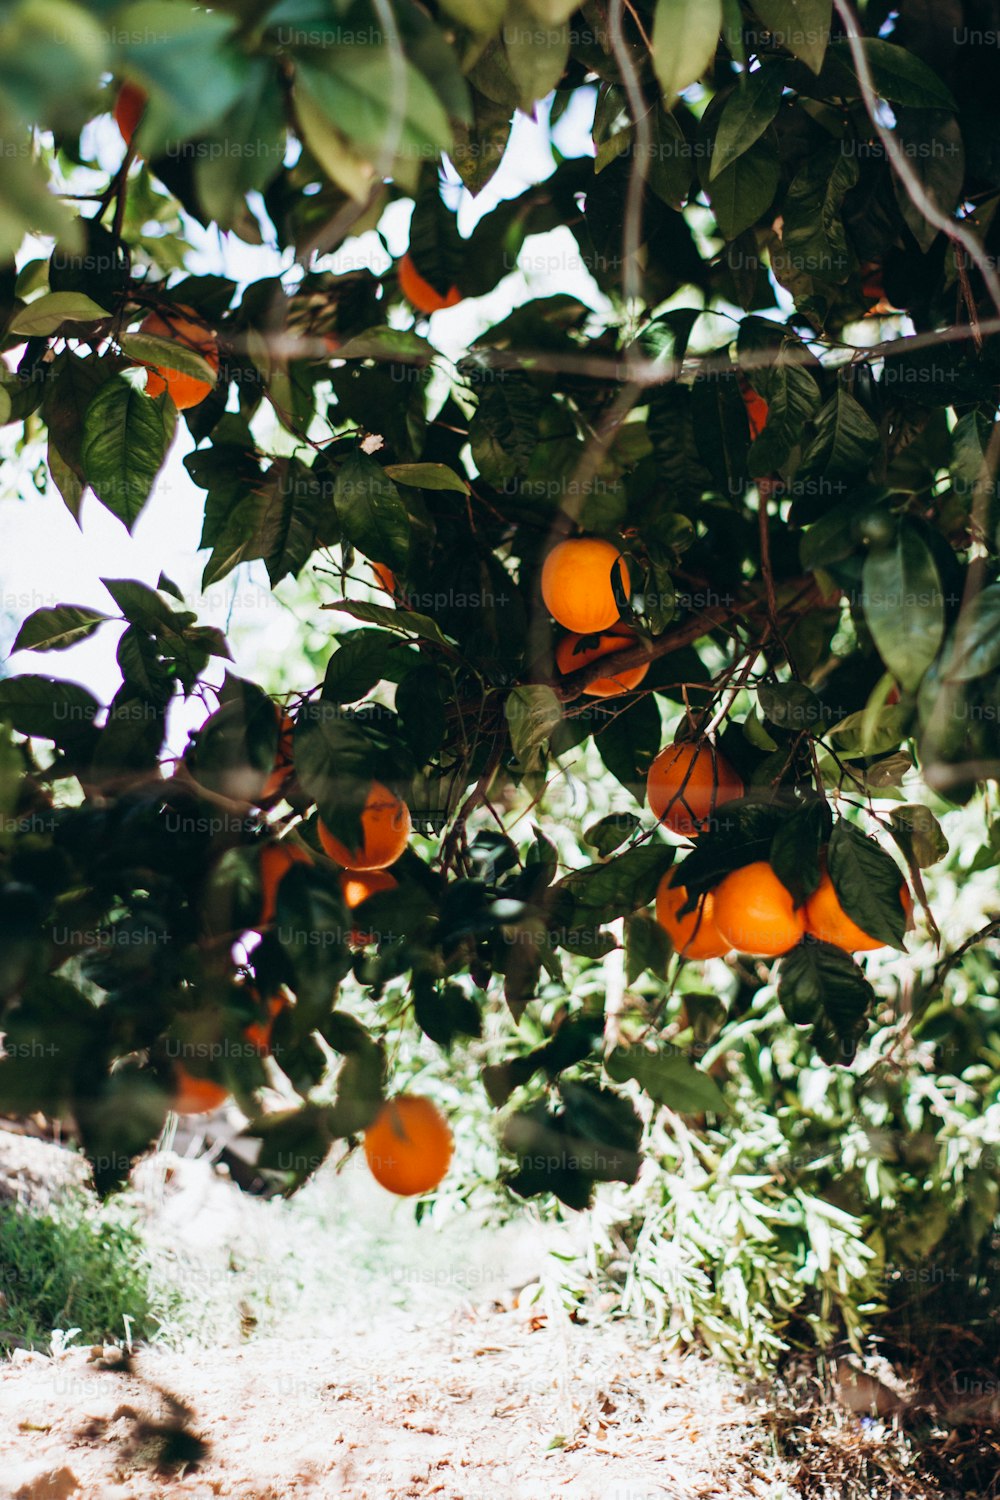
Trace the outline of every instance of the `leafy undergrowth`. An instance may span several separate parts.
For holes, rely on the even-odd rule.
[[[13,1203],[0,1203],[0,1347],[6,1354],[17,1348],[43,1350],[74,1342],[155,1342],[166,1322],[175,1318],[182,1302],[179,1291],[157,1277],[134,1207],[123,1203],[97,1205],[88,1195],[72,1190],[42,1214]]]

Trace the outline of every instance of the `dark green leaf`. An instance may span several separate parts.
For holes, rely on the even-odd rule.
[[[873,938],[905,951],[906,916],[901,899],[902,877],[896,862],[872,840],[843,818],[834,823],[827,854],[828,868],[835,892],[844,911],[862,930]]]
[[[863,605],[866,620],[882,661],[908,692],[916,691],[925,672],[936,657],[944,636],[945,614],[940,576],[929,546],[914,525],[902,523],[895,546],[869,549],[863,568]]]
[[[832,11],[832,0],[753,0],[753,7],[758,17],[772,34],[775,43],[786,48],[808,65],[815,74],[820,73],[829,40]]]
[[[605,1069],[616,1083],[634,1079],[656,1104],[665,1105],[681,1114],[726,1113],[728,1108],[716,1081],[675,1050],[667,1048],[658,1051],[641,1044],[616,1047],[605,1059]]]
[[[338,472],[334,500],[338,517],[346,535],[365,556],[401,572],[405,572],[410,544],[410,519],[396,486],[374,459],[358,450],[351,455]]]
[[[642,824],[638,815],[628,813],[608,815],[586,829],[584,836],[586,842],[596,849],[600,857],[606,857],[632,836]]]
[[[723,109],[715,139],[710,179],[714,178],[753,145],[767,129],[777,113],[781,101],[785,70],[779,65],[766,63],[755,71],[744,76],[740,83],[730,94]]]
[[[149,496],[173,436],[177,412],[165,395],[153,400],[120,375],[102,385],[86,410],[81,457],[85,478],[100,500],[131,531]]]
[[[90,608],[67,605],[58,606],[36,610],[23,624],[15,640],[12,651],[25,650],[45,651],[65,649],[91,636],[109,616]]]

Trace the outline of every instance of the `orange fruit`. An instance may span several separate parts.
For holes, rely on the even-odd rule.
[[[178,1115],[195,1115],[215,1111],[228,1097],[228,1090],[213,1080],[194,1075],[178,1063],[174,1069],[174,1091],[171,1098],[171,1107]]]
[[[756,861],[727,875],[714,892],[714,917],[717,928],[730,946],[741,952],[766,957],[773,957],[786,953],[799,942],[805,931],[804,911],[794,909],[792,896],[766,861]]]
[[[139,332],[173,341],[201,355],[217,373],[219,366],[219,358],[215,334],[197,316],[191,309],[178,307],[165,313],[151,313],[140,326]],[[145,391],[153,398],[167,391],[178,411],[196,406],[215,390],[214,384],[165,366],[150,366]]]
[[[561,674],[568,675],[607,655],[612,656],[636,642],[635,633],[627,627],[615,627],[610,631],[598,636],[580,649],[580,643],[588,639],[577,633],[570,633],[559,642],[555,655],[556,665]],[[648,671],[648,663],[592,680],[583,690],[584,695],[606,698],[616,696],[633,689],[641,683]]]
[[[361,817],[363,841],[359,848],[350,849],[332,834],[322,821],[318,821],[317,830],[320,843],[327,854],[347,870],[366,871],[382,869],[396,862],[406,848],[412,828],[410,813],[405,803],[381,783],[372,782]]]
[[[397,583],[394,573],[384,564],[369,561],[369,566],[376,579],[379,586],[386,592],[392,596],[396,595]]]
[[[763,430],[767,422],[769,410],[768,402],[756,392],[745,377],[739,377],[740,390],[747,415],[751,438],[755,440]]]
[[[250,1022],[244,1029],[243,1034],[247,1042],[262,1056],[269,1056],[272,1031],[274,1020],[289,1004],[286,994],[278,993],[268,999],[268,1019]]]
[[[352,910],[377,893],[397,888],[398,884],[394,877],[382,870],[345,872],[339,877],[344,902],[348,910]],[[349,941],[356,946],[365,946],[376,940],[375,934],[362,932],[358,929],[352,929],[349,935]]]
[[[687,891],[675,880],[680,871],[672,869],[663,876],[657,889],[655,907],[656,919],[668,934],[676,952],[689,959],[705,959],[722,956],[729,951],[730,945],[723,937],[716,926],[714,918],[714,895],[710,892],[705,894],[696,910],[683,916],[677,915],[687,898]]]
[[[541,574],[541,594],[546,607],[557,622],[568,630],[583,635],[597,634],[607,630],[618,622],[620,614],[611,581],[613,568],[617,567],[623,591],[628,596],[630,586],[628,572],[623,557],[611,542],[596,538],[574,538],[558,543],[546,557]]]
[[[139,86],[126,81],[120,86],[113,109],[113,116],[126,146],[131,146],[134,134],[143,116],[147,102],[147,95]]]
[[[886,946],[882,941],[870,936],[846,913],[840,903],[830,875],[824,870],[819,887],[807,901],[804,908],[806,930],[815,937],[850,952],[869,951]],[[900,897],[909,923],[913,905],[912,898],[904,880],[900,888]]]
[[[260,803],[265,804],[277,798],[291,778],[294,770],[293,753],[294,722],[290,716],[275,705],[279,728],[279,736],[274,763],[259,799]]]
[[[652,762],[647,777],[647,800],[652,811],[659,821],[676,833],[691,838],[702,832],[718,806],[741,797],[745,790],[741,779],[722,754],[704,742],[700,744],[677,743],[663,749]]]
[[[275,920],[278,888],[287,871],[296,863],[312,864],[312,860],[308,852],[296,845],[286,841],[266,845],[261,851],[258,866],[261,896],[261,911],[259,921],[261,927],[266,927]]]
[[[409,302],[421,313],[428,315],[443,309],[453,307],[462,301],[462,294],[454,284],[444,296],[440,293],[418,272],[410,254],[406,252],[398,263],[398,277],[400,289]]]
[[[453,1137],[447,1122],[434,1103],[424,1096],[403,1094],[385,1102],[364,1135],[364,1150],[367,1163],[375,1179],[391,1192],[404,1196],[413,1196],[429,1192],[441,1182],[449,1166],[453,1150]]]

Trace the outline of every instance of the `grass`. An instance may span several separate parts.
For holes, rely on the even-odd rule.
[[[72,1193],[44,1213],[31,1212],[15,1204],[0,1203],[0,1350],[9,1355],[16,1348],[43,1350],[78,1339],[89,1343],[151,1341],[177,1309],[177,1293],[157,1281],[140,1230],[133,1216],[121,1204],[99,1207],[83,1193]]]

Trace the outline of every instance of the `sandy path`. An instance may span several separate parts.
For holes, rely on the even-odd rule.
[[[349,1496],[353,1500],[387,1500],[431,1496],[439,1500],[639,1500],[774,1497],[790,1494],[766,1454],[766,1430],[732,1383],[696,1358],[662,1362],[631,1347],[617,1327],[595,1328],[558,1319],[558,1327],[522,1311],[478,1314],[466,1309],[429,1328],[393,1319],[331,1339],[263,1341],[187,1355],[154,1350],[137,1354],[130,1372],[108,1370],[84,1349],[56,1358],[24,1356],[0,1376],[0,1497],[32,1500],[149,1500],[176,1497],[270,1500]],[[201,1463],[169,1473],[163,1469],[164,1433],[180,1416],[175,1401],[188,1407],[187,1429],[207,1446]]]

